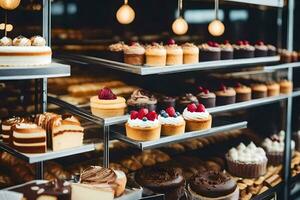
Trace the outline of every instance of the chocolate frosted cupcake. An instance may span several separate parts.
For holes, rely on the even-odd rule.
[[[199,62],[199,48],[193,44],[191,43],[186,43],[182,45],[183,53],[183,64],[194,64]]]
[[[119,62],[123,62],[124,58],[124,50],[128,48],[128,45],[124,44],[124,42],[120,42],[113,44],[109,45],[108,50],[107,56],[106,57],[107,59]]]
[[[220,45],[221,51],[221,60],[233,59],[233,47],[229,42],[227,39],[223,44]]]
[[[216,95],[208,90],[208,89],[201,87],[198,88],[199,92],[196,96],[197,96],[199,102],[205,106],[206,108],[210,108],[215,107],[216,103]]]
[[[198,100],[197,97],[190,93],[188,93],[184,94],[182,97],[181,95],[177,101],[177,110],[179,110],[180,112],[184,112],[183,111],[187,106],[189,104],[193,103],[198,104]]]
[[[268,54],[268,48],[262,41],[258,41],[255,45],[255,57],[266,57]]]
[[[236,87],[235,86],[236,96],[236,102],[242,102],[251,100],[251,88],[244,85],[238,83]]]
[[[220,200],[238,200],[239,198],[239,189],[235,180],[229,175],[223,172],[211,171],[207,171],[196,175],[192,177],[187,187],[187,191],[189,199],[194,200],[211,200],[215,199]]]
[[[149,92],[145,90],[137,89],[139,90],[135,90],[131,96],[127,101],[128,110],[129,112],[133,110],[138,110],[142,108],[146,108],[150,111],[155,111],[156,109],[157,104],[157,100],[155,96]]]
[[[232,104],[236,102],[236,93],[234,89],[232,88],[227,88],[226,86],[222,85],[221,84],[220,90],[219,90],[215,92],[216,96],[216,102],[217,106],[227,105],[228,104]]]
[[[251,86],[252,92],[252,98],[254,99],[263,98],[267,97],[267,86],[263,84],[254,84]]]
[[[209,43],[205,43],[199,46],[199,60],[202,61],[207,61],[220,60],[221,58],[221,50],[218,43],[212,42],[207,42]]]
[[[133,43],[132,45],[125,49],[124,50],[124,62],[128,64],[135,65],[140,65],[140,66],[144,64],[145,60],[145,50],[143,46],[142,46],[138,43]]]
[[[183,64],[183,52],[182,48],[175,43],[175,40],[171,39],[167,42],[169,43],[165,46],[167,54],[166,63],[166,65],[179,65]]]
[[[236,45],[233,45],[234,49],[234,58],[238,59],[243,58],[252,58],[254,57],[254,53],[255,49],[254,47],[250,45],[248,41],[238,41]]]
[[[168,96],[162,95],[164,96],[160,96],[158,99],[158,109],[160,110],[164,110],[168,108],[169,107],[176,107],[176,98],[169,96]]]
[[[277,54],[277,50],[275,46],[269,44],[267,45],[268,51],[268,56],[276,56]]]
[[[179,199],[184,196],[185,190],[185,181],[182,172],[179,168],[163,167],[159,167],[155,166],[157,167],[145,168],[141,170],[136,173],[135,178],[136,182],[141,185],[141,186],[151,190],[152,191],[157,193],[161,193],[165,194],[165,199],[168,200],[175,200]]]

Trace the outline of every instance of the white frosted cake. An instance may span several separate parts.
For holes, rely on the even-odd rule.
[[[0,66],[15,66],[38,65],[43,65],[50,64],[52,59],[52,52],[50,47],[46,46],[46,42],[45,39],[39,36],[35,36],[30,39],[20,36],[12,40],[8,37],[4,37],[0,39]]]

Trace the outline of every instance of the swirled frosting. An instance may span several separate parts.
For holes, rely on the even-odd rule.
[[[127,103],[132,105],[133,104],[156,104],[157,102],[157,100],[154,95],[153,96],[150,92],[143,90],[137,89],[139,90],[135,90],[131,96],[130,99],[127,100]]]
[[[39,36],[34,36],[30,38],[31,42],[31,45],[34,46],[45,46],[46,45],[46,41],[43,37]]]
[[[183,112],[183,115],[184,119],[188,120],[192,120],[207,119],[209,116],[209,114],[207,110],[206,110],[203,112],[191,112],[187,110],[189,109],[185,108]]]
[[[137,118],[135,119],[131,119],[129,118],[127,122],[129,126],[134,127],[149,128],[157,126],[161,123],[160,122],[158,119],[152,120],[154,121],[150,120],[142,120]]]
[[[128,45],[127,45],[123,42],[122,41],[114,44],[109,45],[108,49],[110,50],[108,51],[119,52],[123,51],[123,50],[128,48]]]
[[[134,43],[134,44],[125,49],[124,48],[124,53],[127,54],[144,54],[145,52],[145,48],[141,45],[138,43]]]
[[[84,184],[93,184],[91,185],[98,184],[107,183],[107,184],[115,182],[117,177],[115,173],[112,169],[108,168],[104,168],[99,166],[91,166],[83,171],[80,176],[80,182]]]
[[[31,46],[31,42],[28,38],[21,36],[16,37],[13,41],[13,46]]]
[[[5,36],[6,37],[1,38],[0,41],[0,46],[12,46],[12,42],[13,43],[11,38],[9,38]]]

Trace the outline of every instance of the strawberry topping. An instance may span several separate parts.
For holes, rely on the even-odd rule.
[[[131,111],[130,115],[130,119],[137,119],[138,117],[139,112],[135,111]]]
[[[112,100],[117,99],[117,96],[111,91],[112,90],[108,88],[105,88],[101,89],[98,93],[98,97],[99,99],[108,100]]]
[[[187,109],[189,112],[195,112],[197,109],[197,107],[195,103],[190,103],[192,104],[188,104]]]
[[[141,108],[138,113],[138,119],[142,120],[144,116],[145,117],[148,113],[149,112],[147,108]]]
[[[199,104],[197,107],[196,113],[197,112],[205,112],[205,106],[203,104]]]
[[[170,117],[174,117],[176,115],[176,111],[175,111],[174,107],[168,107],[166,110],[166,111]]]
[[[158,116],[156,112],[154,111],[150,111],[152,112],[149,112],[146,116],[148,120],[153,121],[158,118]]]

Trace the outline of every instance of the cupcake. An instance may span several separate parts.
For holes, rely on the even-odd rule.
[[[203,44],[197,47],[199,47],[199,60],[202,61],[207,61],[220,60],[221,58],[221,50],[218,43],[212,42],[211,41]]]
[[[110,60],[116,61],[119,62],[123,62],[124,58],[124,50],[128,48],[128,45],[124,44],[124,42],[120,42],[113,44],[109,45],[107,55],[106,57]]]
[[[267,96],[268,93],[267,92],[268,90],[266,85],[262,84],[254,84],[251,86],[252,92],[252,98],[255,99],[268,97]]]
[[[186,43],[182,45],[183,53],[183,64],[194,64],[199,62],[199,48],[195,45],[192,43]]]
[[[238,200],[239,198],[239,189],[235,180],[228,174],[224,172],[214,171],[205,171],[203,172],[195,175],[191,178],[187,187],[187,194],[189,198],[187,199],[198,200]]]
[[[252,92],[250,87],[248,87],[239,83],[238,83],[236,87],[235,86],[236,96],[236,102],[242,102],[251,100],[251,92]]]
[[[178,98],[177,103],[177,109],[181,112],[186,108],[188,104],[194,103],[197,104],[199,103],[197,97],[190,93],[187,93],[183,95]]]
[[[186,130],[189,131],[194,131],[205,130],[211,128],[212,122],[212,116],[208,113],[203,104],[195,105],[197,104],[191,103],[184,109],[183,113],[183,117],[186,121]]]
[[[298,53],[296,51],[292,51],[291,54],[292,63],[293,62],[298,62]]]
[[[216,103],[216,95],[208,90],[208,89],[202,87],[198,87],[199,92],[196,96],[199,102],[205,106],[206,108],[210,108],[215,107]]]
[[[277,50],[275,46],[269,44],[267,45],[268,51],[268,56],[276,56],[277,54]]]
[[[176,135],[183,134],[185,131],[185,122],[183,118],[180,113],[175,111],[174,107],[169,107],[165,110],[162,110],[159,116],[159,120],[161,124],[161,134],[164,135],[170,136],[171,135]]]
[[[236,93],[234,89],[229,87],[227,87],[223,85],[221,85],[220,90],[219,90],[215,92],[216,96],[216,102],[217,106],[227,105],[228,104],[232,104],[236,102]]]
[[[227,39],[223,44],[220,45],[221,51],[221,60],[233,59],[233,47],[229,42]]]
[[[176,200],[181,199],[184,195],[185,197],[185,181],[182,172],[182,170],[178,168],[159,166],[155,166],[148,168],[144,168],[136,173],[135,176],[135,181],[144,188],[146,188],[152,191],[157,193],[161,193],[165,194],[165,200]]]
[[[278,83],[274,82],[269,82],[266,84],[267,88],[267,95],[270,96],[276,96],[280,94],[280,85]]]
[[[150,111],[155,111],[157,107],[157,100],[155,96],[148,91],[140,89],[138,89],[133,92],[131,96],[127,101],[128,110],[130,111],[133,110],[138,110],[142,108],[146,108]]]
[[[169,96],[163,95],[159,97],[158,100],[158,108],[159,110],[163,110],[169,107],[176,107],[176,98]]]
[[[233,45],[234,49],[234,58],[238,59],[243,58],[252,58],[254,57],[254,53],[255,49],[254,47],[250,45],[248,41],[238,41],[236,45]]]
[[[166,65],[179,65],[183,64],[183,52],[182,48],[175,43],[175,40],[171,39],[167,42],[169,43],[165,46],[167,54],[166,61]]]
[[[284,49],[280,51],[280,59],[282,63],[291,63],[292,61],[292,53],[289,51],[285,49]]]
[[[143,47],[138,43],[132,43],[128,48],[124,49],[124,62],[127,64],[135,65],[139,65],[140,66],[144,64],[145,56],[145,51],[144,47]]]
[[[262,146],[265,150],[267,155],[268,160],[268,164],[273,165],[278,165],[282,164],[284,155],[284,143],[285,133],[284,131],[280,131],[279,135],[274,135],[270,137],[272,138],[267,138],[263,141]],[[292,139],[291,144],[291,151],[293,152],[295,149],[295,143]]]
[[[9,38],[5,36],[1,38],[0,41],[0,46],[12,46],[13,43],[11,38]]]
[[[125,98],[118,96],[117,96],[108,88],[104,88],[99,91],[98,96],[94,96],[90,98],[90,105],[92,114],[99,117],[104,118],[119,116],[120,116],[124,115],[126,106],[125,99]]]
[[[292,92],[293,90],[293,82],[286,80],[281,80],[279,84],[280,84],[280,93],[284,94],[288,94]]]
[[[258,41],[255,45],[254,48],[255,46],[255,57],[266,57],[268,54],[268,48],[262,41]]]
[[[256,147],[254,143],[252,142],[247,146],[246,146],[242,143],[236,148],[234,148],[230,149],[228,153],[226,154],[226,158],[228,167],[228,171],[231,175],[244,178],[257,178],[265,174],[267,170],[267,165],[268,159],[267,159],[265,151],[261,148],[260,147]]]
[[[126,129],[126,134],[128,138],[139,141],[147,141],[156,140],[160,138],[161,129],[161,125],[158,119],[158,116],[155,111],[151,111],[149,112],[147,108],[143,108],[138,111],[131,111],[130,117],[125,125]]]
[[[146,52],[145,53],[146,57],[146,61],[145,65],[150,66],[165,66],[166,64],[167,52],[165,48],[161,45],[157,43],[153,43],[152,45],[148,45],[146,48]]]
[[[31,42],[28,38],[21,36],[19,36],[14,39],[13,40],[13,46],[31,46]]]

